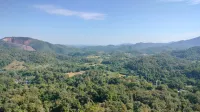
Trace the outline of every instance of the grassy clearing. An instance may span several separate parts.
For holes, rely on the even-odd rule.
[[[24,66],[24,62],[20,62],[15,60],[16,61],[14,61],[5,67],[3,68],[6,70],[22,70],[26,69],[26,66]]]
[[[126,77],[126,75],[121,74],[117,72],[114,72],[108,71],[107,74],[109,77]]]
[[[73,72],[67,73],[68,78],[69,77],[73,77],[77,75],[81,75],[85,73],[85,71],[82,71],[78,72]]]

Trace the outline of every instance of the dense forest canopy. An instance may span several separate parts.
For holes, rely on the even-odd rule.
[[[30,51],[24,50],[5,45],[5,41],[0,46],[0,112],[194,112],[200,112],[200,106],[200,47],[194,47],[184,50],[172,50],[165,47],[164,51],[154,47],[156,46],[149,43],[148,53],[144,50],[138,50],[131,46],[102,46],[75,48],[71,47],[68,53],[65,46],[49,44],[44,42],[46,47],[40,47],[41,43],[30,45],[35,49],[34,45],[42,50]],[[141,44],[140,45],[143,49],[145,45]],[[56,48],[56,52],[51,52],[55,50]]]

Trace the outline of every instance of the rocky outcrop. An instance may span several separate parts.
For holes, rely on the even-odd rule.
[[[31,41],[32,40],[26,37],[22,38],[8,37],[6,37],[2,39],[3,41],[9,43],[7,44],[11,44],[24,50],[29,51],[37,51],[30,46]]]

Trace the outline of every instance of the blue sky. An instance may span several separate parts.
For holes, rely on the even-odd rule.
[[[200,16],[200,0],[0,0],[0,37],[11,36],[23,36],[36,38],[42,40],[48,41],[52,43],[67,44],[102,45],[127,43],[148,42],[167,42],[188,39],[200,36],[200,24],[199,20]]]

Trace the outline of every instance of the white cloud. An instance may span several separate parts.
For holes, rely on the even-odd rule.
[[[60,8],[53,5],[35,5],[34,7],[41,10],[46,12],[50,14],[54,14],[66,16],[77,16],[86,20],[101,20],[105,19],[105,14],[99,13],[83,12],[74,11],[67,9]]]
[[[187,2],[191,2],[190,3],[195,5],[196,4],[200,4],[200,0],[190,0]]]
[[[166,2],[181,2],[185,0],[161,0],[159,1]]]
[[[200,0],[161,0],[159,1],[166,2],[184,2],[194,5],[200,4]]]

